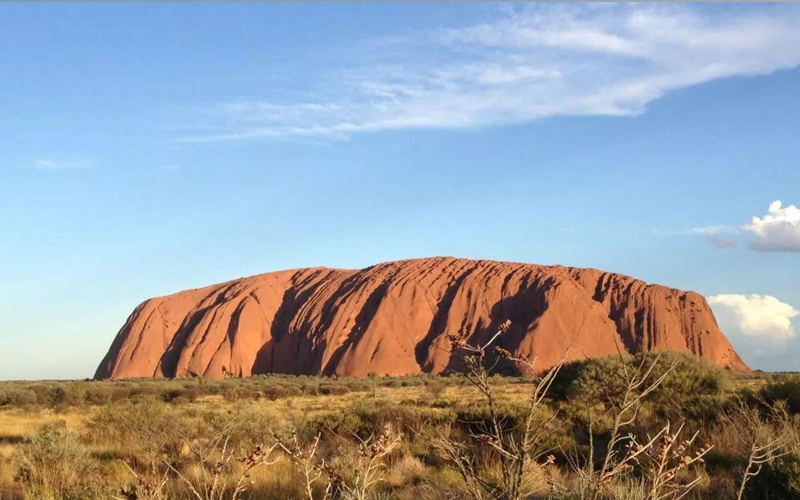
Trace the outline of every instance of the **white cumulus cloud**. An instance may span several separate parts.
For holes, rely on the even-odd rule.
[[[783,207],[781,201],[775,201],[769,205],[768,214],[762,217],[753,216],[749,224],[742,226],[741,231],[753,234],[756,238],[750,245],[751,249],[762,251],[777,251],[800,252],[800,209],[793,205]]]
[[[708,301],[715,313],[722,329],[727,333],[740,334],[753,339],[764,340],[782,344],[796,336],[796,332],[792,323],[792,319],[800,315],[800,311],[796,310],[793,306],[769,295],[720,294],[709,297]]]
[[[455,28],[445,28],[387,41],[367,41],[359,52],[367,57],[339,61],[334,69],[316,75],[305,88],[289,89],[307,97],[280,101],[252,99],[203,105],[202,127],[194,129],[178,141],[209,141],[296,137],[347,138],[355,134],[397,129],[428,128],[469,128],[524,123],[544,117],[578,115],[632,116],[642,113],[648,103],[672,91],[726,77],[762,75],[800,65],[800,7],[793,5],[752,5],[721,8],[709,5],[625,4],[535,4],[503,10],[483,22]],[[279,94],[282,89],[264,88],[264,96]]]

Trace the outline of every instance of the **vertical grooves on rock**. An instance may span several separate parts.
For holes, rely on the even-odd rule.
[[[448,284],[443,295],[436,305],[435,313],[427,332],[421,342],[415,347],[415,359],[422,372],[429,372],[433,369],[430,353],[431,346],[435,338],[443,334],[450,333],[444,331],[447,317],[450,313],[453,301],[462,284],[473,269],[468,269],[463,272],[463,267],[457,271],[459,273],[452,284]]]

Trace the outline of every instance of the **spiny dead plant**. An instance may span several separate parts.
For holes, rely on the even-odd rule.
[[[227,433],[235,423],[234,419],[224,426],[219,433],[206,444],[193,442],[187,438],[183,438],[184,443],[196,461],[200,472],[199,477],[193,480],[172,464],[165,461],[165,465],[183,482],[196,500],[238,500],[246,491],[251,481],[251,475],[257,469],[275,464],[280,458],[272,456],[279,444],[274,444],[270,446],[258,445],[244,455],[237,455],[234,449],[229,445],[230,437]]]
[[[635,442],[633,434],[625,431],[636,421],[646,397],[655,391],[676,367],[675,361],[659,375],[655,376],[655,369],[659,365],[664,351],[662,349],[653,360],[645,356],[632,367],[627,365],[624,354],[620,351],[619,355],[622,359],[620,375],[623,381],[622,396],[618,398],[610,395],[607,397],[608,409],[603,416],[611,415],[613,421],[606,450],[599,470],[595,468],[595,445],[593,437],[593,423],[590,422],[589,435],[589,454],[585,470],[581,471],[586,488],[581,497],[596,500],[603,496],[614,479],[622,476],[630,471],[632,461],[647,450],[638,450],[638,454],[625,454],[625,450],[631,448],[631,444]],[[652,438],[645,446],[650,447],[656,443]],[[657,436],[666,432],[668,428],[662,430]]]
[[[710,451],[711,446],[696,447],[695,442],[698,436],[699,432],[686,439],[680,439],[684,426],[679,426],[677,430],[672,433],[669,422],[657,434],[641,444],[632,436],[629,442],[629,452],[623,461],[627,464],[636,464],[641,468],[645,480],[646,494],[646,500],[679,500],[687,496],[700,482],[702,478],[698,476],[688,481],[682,481],[681,475],[686,472],[695,464],[702,463],[704,456]]]
[[[119,495],[111,496],[115,500],[167,500],[168,498],[165,489],[170,480],[169,473],[169,469],[165,468],[162,474],[155,476],[151,474],[138,474],[127,462],[123,461],[124,465],[135,479],[134,483],[124,485],[119,491]]]
[[[333,465],[333,461],[318,455],[321,434],[319,432],[310,444],[303,446],[294,431],[289,439],[284,440],[276,435],[276,445],[292,462],[305,480],[305,492],[307,500],[330,500],[335,495],[346,500],[369,500],[378,483],[382,482],[385,469],[385,458],[401,443],[402,435],[393,431],[391,426],[386,425],[380,434],[372,434],[366,438],[355,437],[358,442],[358,448],[354,460],[346,474]],[[315,487],[318,483],[323,490],[319,497],[315,497]]]
[[[393,432],[391,426],[387,425],[379,435],[371,435],[365,439],[358,438],[359,442],[358,451],[355,463],[353,478],[351,482],[345,481],[339,486],[344,498],[351,500],[367,500],[373,488],[379,483],[383,481],[383,475],[385,468],[384,458],[392,452],[400,443],[402,438],[401,434]]]
[[[764,466],[794,451],[792,446],[796,439],[796,432],[786,408],[785,402],[781,401],[775,404],[770,404],[764,401],[759,402],[767,411],[766,417],[762,415],[759,409],[751,407],[740,400],[734,409],[726,415],[726,419],[738,430],[737,436],[748,452],[747,461],[742,473],[736,500],[744,498],[748,482],[759,474]]]
[[[319,432],[310,444],[306,445],[301,444],[296,432],[292,432],[290,438],[285,440],[275,435],[276,442],[279,448],[293,463],[304,479],[305,495],[307,500],[329,500],[333,497],[333,485],[343,483],[343,479],[340,474],[329,465],[325,459],[317,456],[321,436]],[[319,497],[315,497],[315,488],[318,483],[322,486],[322,493]]]
[[[540,450],[540,444],[557,415],[543,416],[540,408],[555,378],[566,360],[568,353],[551,369],[539,377],[535,369],[535,359],[531,361],[513,356],[509,351],[498,346],[489,351],[495,341],[510,328],[511,322],[506,320],[484,345],[473,346],[457,335],[448,335],[452,350],[462,361],[465,367],[463,374],[470,383],[479,390],[487,406],[488,419],[471,428],[468,441],[458,440],[455,436],[451,425],[440,426],[429,439],[439,455],[458,471],[464,482],[465,493],[475,500],[487,498],[502,500],[522,500],[531,493],[526,486],[525,475],[532,464],[547,467],[555,461],[552,455],[544,459],[549,450]],[[500,410],[491,378],[494,369],[501,360],[515,362],[536,378],[522,421],[518,426],[509,426],[507,419]],[[487,447],[496,458],[500,471],[499,476],[490,472],[480,458],[482,449]],[[493,361],[488,361],[488,353],[495,355]]]

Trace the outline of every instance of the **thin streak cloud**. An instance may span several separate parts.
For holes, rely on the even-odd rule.
[[[219,124],[217,132],[198,130],[175,139],[179,142],[204,142],[304,137],[347,139],[357,134],[402,129],[463,129],[525,123],[552,116],[635,116],[645,111],[648,103],[672,91],[723,78],[760,75],[800,66],[800,8],[792,5],[775,5],[756,10],[744,7],[715,16],[707,6],[642,4],[604,5],[545,5],[518,7],[477,25],[426,32],[383,47],[380,62],[352,63],[319,77],[319,89],[310,100],[277,102],[267,99],[214,103],[203,107],[207,119]]]
[[[36,158],[31,163],[31,168],[39,170],[67,170],[91,168],[91,164],[85,160],[77,159],[66,159],[44,158]]]

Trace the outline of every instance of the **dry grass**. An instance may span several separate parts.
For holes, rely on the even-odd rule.
[[[15,472],[14,458],[21,444],[32,436],[44,425],[51,422],[61,421],[65,422],[68,428],[79,432],[85,429],[85,424],[89,417],[88,413],[76,411],[64,414],[57,414],[51,411],[44,410],[40,411],[28,411],[20,409],[10,409],[0,413],[0,500],[19,494],[19,488],[14,483]]]
[[[340,413],[360,404],[422,406],[434,405],[443,408],[473,408],[480,403],[480,392],[474,388],[467,386],[448,387],[436,397],[424,386],[405,387],[376,387],[374,398],[371,392],[351,392],[340,395],[306,395],[292,396],[272,401],[264,399],[241,402],[231,402],[219,395],[210,395],[199,398],[194,402],[179,406],[183,413],[215,414],[223,418],[250,412],[268,413],[273,416],[272,423],[276,429],[293,427],[321,416]],[[64,421],[68,429],[86,435],[92,417],[97,414],[99,407],[70,407],[65,410],[8,408],[0,411],[0,500],[5,500],[10,494],[19,495],[19,488],[14,481],[15,472],[14,457],[22,443],[31,437],[44,425],[50,422]],[[266,498],[271,498],[275,492],[292,490],[295,479],[291,474],[286,475],[286,463],[280,467],[259,470],[254,479],[259,486],[258,491]],[[129,474],[117,461],[130,455],[130,450],[112,443],[90,443],[89,448],[98,459],[112,462],[108,472],[123,478]],[[505,384],[498,387],[498,399],[504,403],[511,403],[525,397],[530,387],[526,384]]]
[[[194,481],[203,476],[202,466],[180,442],[184,439],[193,445],[202,441],[225,421],[237,421],[241,428],[234,433],[232,460],[247,453],[258,440],[270,440],[270,431],[301,430],[306,441],[320,430],[325,435],[318,454],[337,466],[357,461],[359,442],[354,433],[365,439],[370,429],[396,418],[404,439],[382,459],[373,482],[361,497],[373,499],[421,500],[457,499],[464,485],[459,473],[442,460],[420,430],[436,428],[437,418],[452,423],[466,437],[470,430],[460,418],[478,418],[486,408],[485,395],[479,388],[453,379],[432,379],[406,386],[384,380],[368,390],[352,390],[341,395],[290,393],[273,400],[266,397],[233,400],[224,394],[204,394],[190,402],[158,403],[168,413],[172,441],[160,447],[151,460],[158,472],[150,479],[157,480],[160,473],[170,477],[163,489],[164,499],[179,500],[192,498],[179,479],[163,465],[168,462]],[[79,434],[108,487],[99,498],[145,499],[141,496],[119,496],[121,487],[137,481],[127,467],[152,476],[141,443],[116,441],[103,436],[92,423],[110,405],[125,404],[127,397],[113,403],[58,406],[58,411],[42,406],[0,407],[0,500],[22,500],[24,491],[16,480],[15,458],[23,444],[48,422],[63,421],[68,429]],[[545,401],[547,411],[560,417],[542,443],[558,456],[558,462],[547,470],[535,462],[526,462],[521,489],[533,493],[531,499],[580,498],[576,468],[585,464],[580,457],[586,452],[586,427],[578,418],[586,401]],[[293,461],[282,455],[272,466],[255,468],[247,479],[248,497],[256,500],[321,499],[327,475],[314,486],[311,498],[305,489],[304,480]],[[700,434],[705,443],[714,443],[714,460],[731,462],[723,468],[715,466],[705,473],[697,469],[704,479],[690,498],[726,499],[712,488],[716,482],[736,482],[738,457],[742,452],[736,429],[722,422]],[[524,411],[535,384],[518,379],[488,379],[501,418],[513,423],[519,411]],[[629,476],[608,488],[609,498],[647,498],[642,483]],[[659,431],[654,410],[648,408],[625,432],[635,432],[640,439]],[[748,377],[726,387],[721,402],[734,393],[752,393],[765,385],[764,378]],[[488,476],[503,476],[499,465],[487,454],[484,469]],[[595,428],[593,432],[598,443],[608,439],[607,430]],[[693,434],[703,422],[688,422],[687,431]],[[120,386],[128,388],[140,382],[120,382]],[[141,382],[148,387],[158,387],[158,382]],[[236,475],[238,465],[225,474]]]

